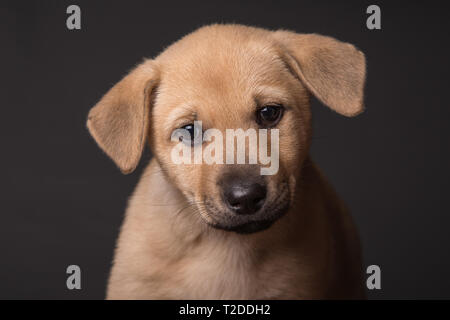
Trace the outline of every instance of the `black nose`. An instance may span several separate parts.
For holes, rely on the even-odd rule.
[[[231,183],[225,188],[224,193],[224,199],[229,208],[237,214],[242,215],[248,215],[256,213],[263,205],[265,201],[267,191],[265,185],[258,183],[247,183],[240,181]]]

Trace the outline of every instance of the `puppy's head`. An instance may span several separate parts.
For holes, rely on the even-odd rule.
[[[328,37],[312,34],[298,34],[286,31],[272,31],[235,25],[215,25],[202,28],[178,41],[153,60],[146,60],[112,88],[89,113],[88,128],[99,145],[116,163],[125,174],[135,170],[147,139],[158,162],[170,181],[179,189],[207,223],[218,228],[244,233],[259,231],[267,228],[287,211],[292,203],[303,164],[307,157],[311,135],[311,117],[309,99],[311,93],[330,108],[345,116],[354,116],[363,110],[363,89],[365,78],[365,59],[363,54],[351,45]],[[244,149],[227,149],[230,129],[244,133]],[[269,174],[263,174],[261,169],[273,165],[263,161],[261,155],[262,141],[265,137],[269,158],[277,162],[275,170]],[[182,143],[192,151],[190,163],[174,161],[173,154]],[[193,139],[173,138],[177,129],[183,129]],[[214,158],[213,162],[197,158],[200,149]],[[239,152],[244,152],[244,163],[236,164]],[[251,151],[256,152],[256,161],[250,162]],[[215,133],[208,137],[202,134],[209,131]],[[226,161],[231,153],[234,162]],[[252,131],[257,139],[251,142]],[[193,124],[201,121],[201,127]]]

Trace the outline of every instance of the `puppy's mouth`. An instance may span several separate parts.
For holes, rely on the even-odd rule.
[[[268,229],[279,219],[286,214],[290,206],[290,200],[288,188],[281,188],[281,192],[274,201],[264,207],[256,214],[248,216],[242,216],[230,214],[227,210],[219,210],[213,201],[209,199],[204,201],[204,208],[208,213],[209,218],[207,224],[216,229],[235,232],[239,234],[249,234],[263,231]]]
[[[233,226],[229,226],[221,224],[209,224],[214,228],[223,230],[228,231],[232,231],[241,234],[249,234],[259,232],[267,229],[276,221],[274,220],[262,220],[258,221],[253,221],[249,222],[239,225]]]

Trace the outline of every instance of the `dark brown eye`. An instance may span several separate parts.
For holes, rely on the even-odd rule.
[[[280,105],[267,105],[257,110],[257,120],[258,124],[264,127],[271,127],[276,125],[280,120],[283,114],[283,112],[284,108]]]

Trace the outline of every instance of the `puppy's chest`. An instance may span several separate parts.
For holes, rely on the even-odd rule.
[[[298,271],[295,272],[296,267],[292,260],[280,270],[277,262],[270,263],[270,260],[262,261],[252,256],[252,254],[243,252],[231,252],[231,250],[225,250],[221,252],[218,249],[217,252],[211,252],[204,254],[187,258],[179,266],[176,270],[178,286],[177,290],[184,298],[195,299],[277,299],[292,297],[299,297],[295,290],[295,285],[298,281]]]

